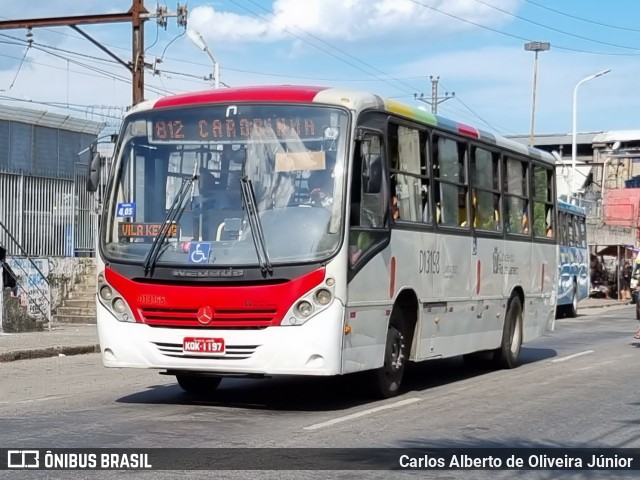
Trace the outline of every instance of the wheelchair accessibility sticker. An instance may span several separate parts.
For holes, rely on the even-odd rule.
[[[195,242],[190,244],[189,251],[189,255],[188,259],[189,263],[208,263],[211,249],[211,244],[208,242]]]

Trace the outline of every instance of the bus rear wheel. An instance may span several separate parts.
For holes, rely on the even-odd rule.
[[[573,287],[573,292],[571,301],[570,305],[567,306],[567,315],[572,318],[573,318],[577,317],[578,303],[577,289],[577,285],[575,281],[574,280]]]
[[[205,376],[198,376],[182,374],[177,374],[176,379],[181,388],[188,393],[201,395],[213,392],[219,385],[222,379],[221,377]]]
[[[523,338],[523,314],[522,305],[519,297],[515,296],[510,301],[508,305],[503,329],[503,333],[501,347],[494,351],[493,359],[497,366],[506,369],[511,369],[517,367]]]
[[[392,312],[387,333],[384,358],[384,363],[382,367],[372,372],[373,375],[372,384],[375,396],[382,398],[390,398],[399,394],[406,363],[408,358],[407,345],[407,337],[404,319],[401,310],[396,307]]]

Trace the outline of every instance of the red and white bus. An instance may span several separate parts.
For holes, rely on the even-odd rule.
[[[107,184],[99,235],[98,334],[105,367],[154,368],[174,376],[187,392],[213,391],[224,376],[339,375],[368,371],[373,389],[384,398],[398,394],[406,363],[488,351],[502,368],[516,367],[522,342],[537,337],[552,324],[555,306],[556,240],[546,234],[557,215],[553,156],[371,93],[343,89],[296,86],[267,86],[216,90],[168,97],[139,104],[128,113],[120,132]]]

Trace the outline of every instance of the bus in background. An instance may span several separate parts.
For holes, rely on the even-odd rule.
[[[589,268],[589,259],[586,222],[586,208],[580,205],[558,200],[558,266],[559,270],[557,300],[557,316],[566,316],[573,317],[577,316],[578,303],[589,296],[590,281]]]
[[[499,368],[516,367],[522,344],[550,329],[555,310],[556,239],[547,235],[547,218],[556,219],[555,164],[552,155],[371,93],[335,88],[296,86],[269,86],[224,89],[167,97],[136,105],[126,116],[116,145],[99,232],[97,323],[103,364],[107,367],[154,368],[174,376],[185,392],[212,392],[225,376],[340,375],[361,372],[378,397],[398,395],[407,362],[477,354],[490,355]]]

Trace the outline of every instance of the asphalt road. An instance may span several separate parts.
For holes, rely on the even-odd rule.
[[[613,309],[583,310],[579,318],[558,320],[555,331],[524,346],[522,353],[523,364],[516,370],[469,369],[460,358],[427,362],[409,369],[405,392],[397,398],[372,402],[361,391],[355,378],[315,379],[282,378],[263,380],[224,379],[217,392],[207,398],[193,398],[182,391],[172,378],[151,371],[104,369],[97,354],[29,360],[0,364],[0,448],[157,447],[219,448],[224,447],[377,447],[381,448],[490,447],[640,447],[640,404],[637,379],[640,354],[640,342],[632,338],[637,326],[631,306]],[[216,472],[216,478],[394,478],[515,478],[514,471],[454,471],[432,472],[339,471],[229,472]],[[538,472],[516,472],[519,478],[633,478],[638,476],[609,472]],[[156,471],[152,473],[128,472],[138,478],[210,478],[211,472],[190,471],[181,473]],[[59,478],[121,478],[122,472],[60,472]],[[33,472],[13,478],[51,478],[53,472]]]

